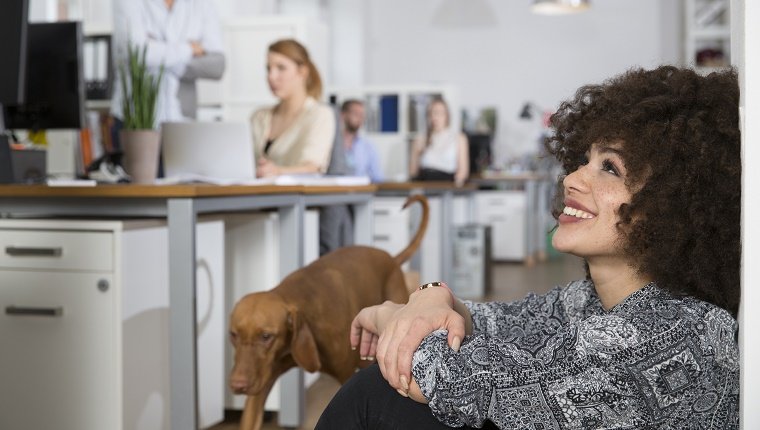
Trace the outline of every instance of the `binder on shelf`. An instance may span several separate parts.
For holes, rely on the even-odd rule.
[[[399,99],[398,95],[382,95],[379,100],[380,104],[380,132],[399,132],[398,121],[398,110],[399,112],[398,103]]]

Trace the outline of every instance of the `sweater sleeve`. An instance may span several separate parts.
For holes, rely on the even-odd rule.
[[[321,173],[325,173],[330,162],[336,130],[336,122],[332,109],[323,105],[314,106],[315,111],[303,128],[300,138],[304,140],[301,144],[302,151],[299,158],[301,162],[311,162],[318,166]]]

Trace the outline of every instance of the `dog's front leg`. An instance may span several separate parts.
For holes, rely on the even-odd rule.
[[[266,385],[262,391],[255,395],[248,395],[246,401],[240,423],[240,430],[258,430],[262,429],[265,402],[273,385],[273,381]]]

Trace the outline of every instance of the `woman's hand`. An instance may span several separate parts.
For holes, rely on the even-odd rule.
[[[402,309],[404,305],[387,301],[382,304],[364,308],[358,313],[352,322],[350,334],[350,343],[353,350],[359,347],[359,352],[361,359],[368,360],[373,360],[376,353],[378,338],[393,315],[397,310]]]
[[[439,329],[448,330],[448,344],[457,352],[465,335],[465,318],[453,309],[456,303],[453,296],[447,287],[434,287],[414,292],[410,297],[408,304],[396,310],[391,319],[380,332],[380,336],[377,342],[377,359],[382,373],[391,386],[404,393],[408,393],[411,379],[411,367],[413,355],[425,337],[434,331]]]
[[[273,177],[281,175],[280,167],[275,163],[267,158],[262,157],[258,159],[256,171],[256,177]]]

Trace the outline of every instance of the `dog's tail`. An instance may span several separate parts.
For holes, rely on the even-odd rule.
[[[422,207],[422,214],[420,223],[417,231],[407,247],[394,257],[395,261],[400,265],[407,261],[417,250],[421,244],[423,238],[428,225],[429,211],[429,206],[426,198],[422,195],[413,195],[408,197],[403,207],[405,209],[414,202],[419,202]]]

